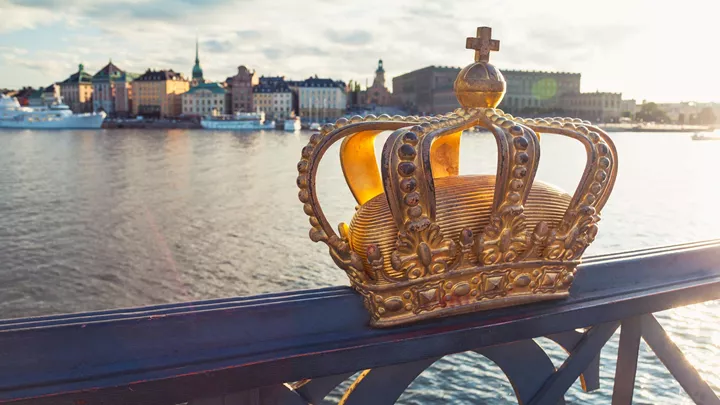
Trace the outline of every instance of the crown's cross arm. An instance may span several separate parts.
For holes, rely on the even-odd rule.
[[[491,51],[499,51],[500,47],[500,41],[492,39],[492,29],[489,27],[479,27],[477,30],[477,37],[471,37],[466,39],[466,49],[475,49],[475,62],[489,62],[489,55]]]

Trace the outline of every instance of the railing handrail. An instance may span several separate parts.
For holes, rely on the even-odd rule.
[[[0,349],[3,353],[0,369],[0,400],[56,403],[59,398],[102,398],[105,403],[172,403],[223,391],[245,389],[402,363],[531,338],[623,319],[688,304],[720,298],[720,241],[711,241],[648,249],[589,258],[580,268],[569,299],[565,300],[482,312],[390,329],[371,329],[360,298],[347,287],[341,287],[137,308],[0,321]]]

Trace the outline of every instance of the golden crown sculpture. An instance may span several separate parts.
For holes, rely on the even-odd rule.
[[[480,27],[476,38],[467,38],[467,48],[475,50],[475,62],[460,71],[453,87],[462,107],[449,114],[430,117],[375,116],[343,118],[312,135],[298,165],[299,197],[311,222],[310,239],[327,243],[335,263],[347,272],[353,287],[363,296],[374,326],[390,326],[454,314],[567,297],[583,252],[596,237],[600,211],[610,195],[617,173],[617,151],[606,133],[584,120],[567,118],[531,119],[516,118],[496,108],[505,93],[506,83],[500,71],[489,63],[489,51],[499,51],[499,41],[491,39],[491,28]],[[582,142],[587,152],[587,163],[574,196],[534,179],[540,158],[539,135],[543,133],[564,135]],[[342,222],[336,234],[323,214],[316,194],[316,173],[320,159],[331,145],[341,139],[340,156],[345,179],[359,205],[350,226]],[[461,133],[478,125],[493,133],[499,149],[496,175],[459,175],[459,150]],[[374,138],[383,131],[392,131],[383,148],[380,169],[376,164]]]

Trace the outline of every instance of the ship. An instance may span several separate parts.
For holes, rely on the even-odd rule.
[[[299,117],[295,117],[293,118],[285,119],[283,129],[286,131],[297,131],[301,130],[301,121]]]
[[[201,125],[204,129],[219,130],[252,130],[275,129],[275,121],[265,121],[265,112],[257,112],[245,113],[239,112],[232,115],[222,115],[206,116],[201,119]]]
[[[100,129],[106,116],[106,112],[74,114],[67,105],[63,103],[61,98],[57,97],[51,105],[40,107],[29,107],[21,106],[16,98],[1,94],[0,97],[0,128],[35,129]]]
[[[690,138],[693,140],[720,140],[720,135],[716,135],[712,133],[696,133]]]

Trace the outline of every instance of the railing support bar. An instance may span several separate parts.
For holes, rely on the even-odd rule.
[[[527,405],[556,404],[560,399],[587,366],[594,359],[605,344],[619,326],[619,322],[609,322],[592,327],[586,331],[585,335],[563,364],[546,382],[543,386]]]
[[[653,315],[649,314],[641,317],[642,336],[647,343],[672,375],[680,384],[686,392],[696,404],[707,405],[720,405],[720,400],[709,386],[702,378],[695,368],[689,363],[681,351],[671,340],[667,335],[665,331]]]
[[[612,400],[612,405],[631,405],[633,394],[636,375],[638,355],[641,336],[641,323],[639,317],[633,317],[623,321],[621,325],[621,329]]]

